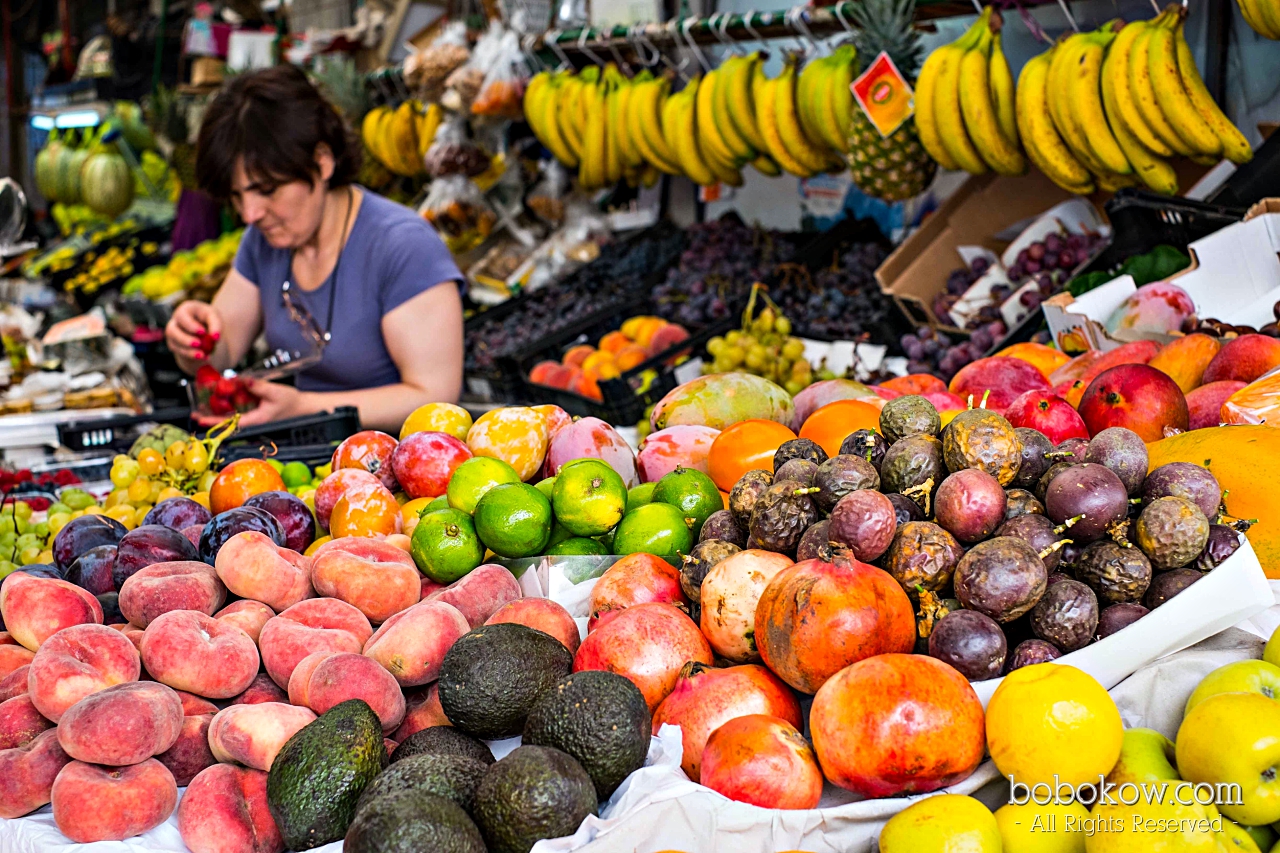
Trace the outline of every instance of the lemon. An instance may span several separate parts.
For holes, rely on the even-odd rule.
[[[448,484],[446,492],[448,505],[452,508],[469,514],[473,513],[480,499],[489,489],[501,484],[522,482],[518,474],[507,462],[493,458],[477,456],[467,460],[456,468]]]
[[[1088,809],[1076,800],[1067,805],[1052,803],[1043,806],[1033,802],[1022,805],[1010,803],[999,808],[994,814],[1003,844],[1003,853],[1085,853],[1086,823],[1081,823],[1089,818]]]
[[[465,442],[468,432],[473,424],[471,415],[463,408],[454,404],[437,402],[424,405],[413,411],[403,422],[399,436],[400,441],[413,433],[425,431],[443,432]]]
[[[969,796],[942,794],[920,800],[892,817],[883,828],[879,840],[879,850],[884,853],[1002,853],[1001,837],[995,816],[979,801]]]

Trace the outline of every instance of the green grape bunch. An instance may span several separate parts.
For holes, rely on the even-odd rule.
[[[745,372],[766,378],[785,388],[794,396],[815,380],[814,368],[804,356],[805,350],[804,342],[799,338],[791,336],[792,324],[765,292],[765,286],[758,282],[753,285],[740,329],[709,339],[707,350],[713,361],[704,367],[704,373]],[[755,312],[757,297],[765,303],[759,313]]]

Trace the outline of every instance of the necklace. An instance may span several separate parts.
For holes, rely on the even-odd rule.
[[[349,185],[347,191],[347,206],[339,249],[333,269],[324,283],[331,283],[326,321],[324,328],[319,328],[319,324],[304,304],[295,304],[291,294],[292,285],[288,278],[282,284],[282,299],[291,317],[305,329],[322,346],[331,340],[331,328],[335,307],[339,268],[349,230],[351,216],[354,204],[354,193]],[[294,253],[291,253],[290,266]]]

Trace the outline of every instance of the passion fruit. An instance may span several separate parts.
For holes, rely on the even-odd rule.
[[[1045,455],[1053,451],[1053,445],[1045,435],[1039,431],[1028,427],[1017,427],[1014,431],[1021,447],[1021,461],[1019,469],[1011,485],[1026,489],[1034,488],[1039,479],[1054,461]]]
[[[1046,516],[1033,514],[1022,516],[1006,521],[998,527],[994,534],[999,537],[1010,536],[1023,540],[1039,554],[1048,572],[1052,573],[1057,570],[1061,560],[1061,548],[1057,546],[1062,537],[1053,523]]]
[[[949,613],[963,610],[960,602],[953,598],[940,598],[928,590],[919,589],[916,611],[917,641],[915,647],[915,654],[928,654],[928,640],[939,621]]]
[[[1060,474],[1069,469],[1074,467],[1072,463],[1066,462],[1054,462],[1045,472],[1037,482],[1034,491],[1034,495],[1042,504],[1045,501],[1048,489],[1053,480]]]
[[[810,526],[805,532],[801,539],[796,552],[796,561],[800,562],[821,557],[823,546],[828,545],[830,520],[824,519]]]
[[[1031,627],[1036,636],[1051,643],[1064,652],[1072,652],[1093,642],[1099,617],[1098,600],[1092,589],[1079,581],[1068,579],[1047,587],[1044,595],[1030,611]]]
[[[1110,427],[1098,432],[1089,442],[1082,461],[1100,464],[1117,474],[1131,497],[1139,494],[1147,475],[1149,465],[1146,444],[1136,432],[1122,427]]]
[[[783,465],[793,460],[805,460],[820,465],[828,460],[828,455],[822,447],[810,439],[806,438],[799,438],[786,441],[780,445],[774,456],[774,467],[775,479],[785,479],[778,474]]]
[[[828,535],[830,542],[849,548],[858,560],[870,562],[879,558],[889,547],[893,540],[897,522],[894,506],[885,495],[873,490],[858,490],[845,495],[836,505],[831,514]]]
[[[726,509],[717,511],[711,514],[704,523],[699,535],[699,542],[714,540],[729,542],[741,548],[746,546],[747,534],[738,524],[732,512]]]
[[[880,486],[880,475],[878,470],[864,458],[852,455],[841,454],[821,464],[812,478],[812,485],[820,489],[815,495],[815,501],[822,512],[830,513],[841,498],[850,492],[866,489],[878,490]]]
[[[1029,491],[1019,488],[1006,489],[1006,502],[1005,521],[1026,515],[1044,515],[1044,508],[1042,503]]]
[[[818,518],[819,513],[811,497],[812,490],[795,481],[784,480],[773,483],[755,502],[748,531],[763,549],[781,553],[793,553],[804,533]]]
[[[953,472],[970,468],[978,468],[995,477],[1002,486],[1010,485],[1020,470],[1022,455],[1021,445],[1013,426],[1001,415],[987,409],[971,409],[959,413],[949,424],[943,435],[943,448],[946,467]]]
[[[840,455],[850,455],[859,457],[868,462],[879,472],[885,455],[889,446],[888,442],[876,431],[868,429],[859,429],[847,436],[843,441],[840,448]]]
[[[1219,524],[1211,524],[1208,540],[1204,549],[1194,562],[1193,567],[1201,571],[1208,571],[1215,567],[1236,552],[1240,546],[1240,534],[1234,529],[1228,526]]]
[[[916,601],[920,587],[936,594],[951,584],[955,569],[964,554],[962,546],[949,532],[933,522],[921,521],[909,521],[899,525],[892,541],[882,560],[883,568],[895,578],[912,599]]]
[[[775,471],[775,481],[790,480],[800,483],[805,487],[814,486],[814,478],[819,468],[818,464],[808,459],[795,458],[786,462]]]
[[[1008,649],[1005,635],[999,624],[986,615],[973,610],[959,610],[943,616],[934,627],[928,639],[928,654],[950,665],[971,681],[980,681],[999,677],[1004,667]]]
[[[947,472],[943,460],[943,443],[933,436],[918,435],[906,438],[892,445],[887,452],[881,466],[881,484],[884,491],[902,494],[916,501],[928,516],[931,512],[933,496]]]
[[[965,607],[984,613],[1001,624],[1010,622],[1032,609],[1046,592],[1047,572],[1043,562],[1029,544],[1015,537],[998,537],[978,543],[964,555],[956,566],[954,580],[956,595]]]
[[[1144,505],[1161,497],[1172,496],[1185,498],[1195,503],[1206,518],[1212,521],[1219,517],[1222,498],[1221,487],[1212,473],[1199,465],[1183,462],[1172,462],[1158,467],[1149,474],[1144,482],[1142,494]]]
[[[1051,460],[1073,463],[1081,463],[1086,461],[1085,456],[1089,444],[1088,440],[1076,436],[1065,440],[1055,446],[1052,452],[1048,455]]]
[[[1048,517],[1059,525],[1075,518],[1068,536],[1080,544],[1095,541],[1106,535],[1112,526],[1126,519],[1129,507],[1128,493],[1119,477],[1109,469],[1095,463],[1085,463],[1072,466],[1054,477],[1047,490],[1044,501]]]
[[[1146,607],[1153,610],[1160,606],[1183,591],[1203,577],[1203,573],[1191,568],[1182,568],[1157,574],[1153,579],[1148,589],[1143,602]]]
[[[1085,546],[1074,566],[1075,576],[1094,590],[1101,603],[1110,605],[1141,601],[1152,580],[1152,567],[1145,554],[1136,547],[1123,547],[1113,541],[1104,539]]]
[[[691,601],[699,601],[702,582],[708,573],[720,562],[743,550],[735,544],[721,540],[707,540],[697,544],[687,555],[683,556],[680,568],[680,585],[686,597]]]
[[[1100,613],[1097,630],[1097,638],[1101,639],[1116,633],[1149,613],[1148,608],[1136,602],[1125,602],[1112,605],[1103,609]]]
[[[881,411],[879,421],[880,431],[890,446],[902,439],[914,435],[937,435],[941,425],[940,416],[934,405],[925,398],[917,395],[905,395],[887,401]]]
[[[740,528],[749,530],[751,516],[757,501],[774,482],[773,474],[763,469],[754,469],[746,472],[730,490],[729,509]]]
[[[1037,638],[1032,638],[1019,643],[1009,657],[1007,672],[1011,672],[1022,667],[1056,660],[1062,656],[1062,652],[1050,642]]]
[[[963,542],[972,544],[988,537],[1003,522],[1007,504],[1006,493],[996,478],[981,469],[971,468],[958,471],[947,476],[938,489],[935,500],[935,516],[937,523]]]
[[[1189,564],[1203,552],[1209,540],[1210,525],[1206,517],[1192,501],[1182,497],[1167,496],[1155,499],[1143,509],[1135,526],[1136,543],[1149,558],[1154,568],[1161,570],[1180,568]]]
[[[904,524],[910,521],[921,521],[925,519],[924,514],[919,505],[912,499],[897,493],[890,493],[886,495],[895,508],[898,525]]]

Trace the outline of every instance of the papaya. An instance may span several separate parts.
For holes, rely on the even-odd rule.
[[[1277,496],[1276,483],[1280,483],[1280,429],[1259,425],[1231,425],[1205,428],[1184,433],[1149,444],[1149,471],[1171,462],[1187,462],[1204,466],[1212,472],[1226,493],[1225,503],[1228,514],[1236,518],[1257,520],[1246,534],[1268,578],[1280,580],[1280,500]]]
[[[791,396],[780,386],[762,377],[744,373],[724,373],[698,377],[673,389],[654,406],[649,421],[654,431],[681,424],[703,425],[720,430],[744,420],[759,419],[771,420],[790,426],[795,414],[795,407]]]

